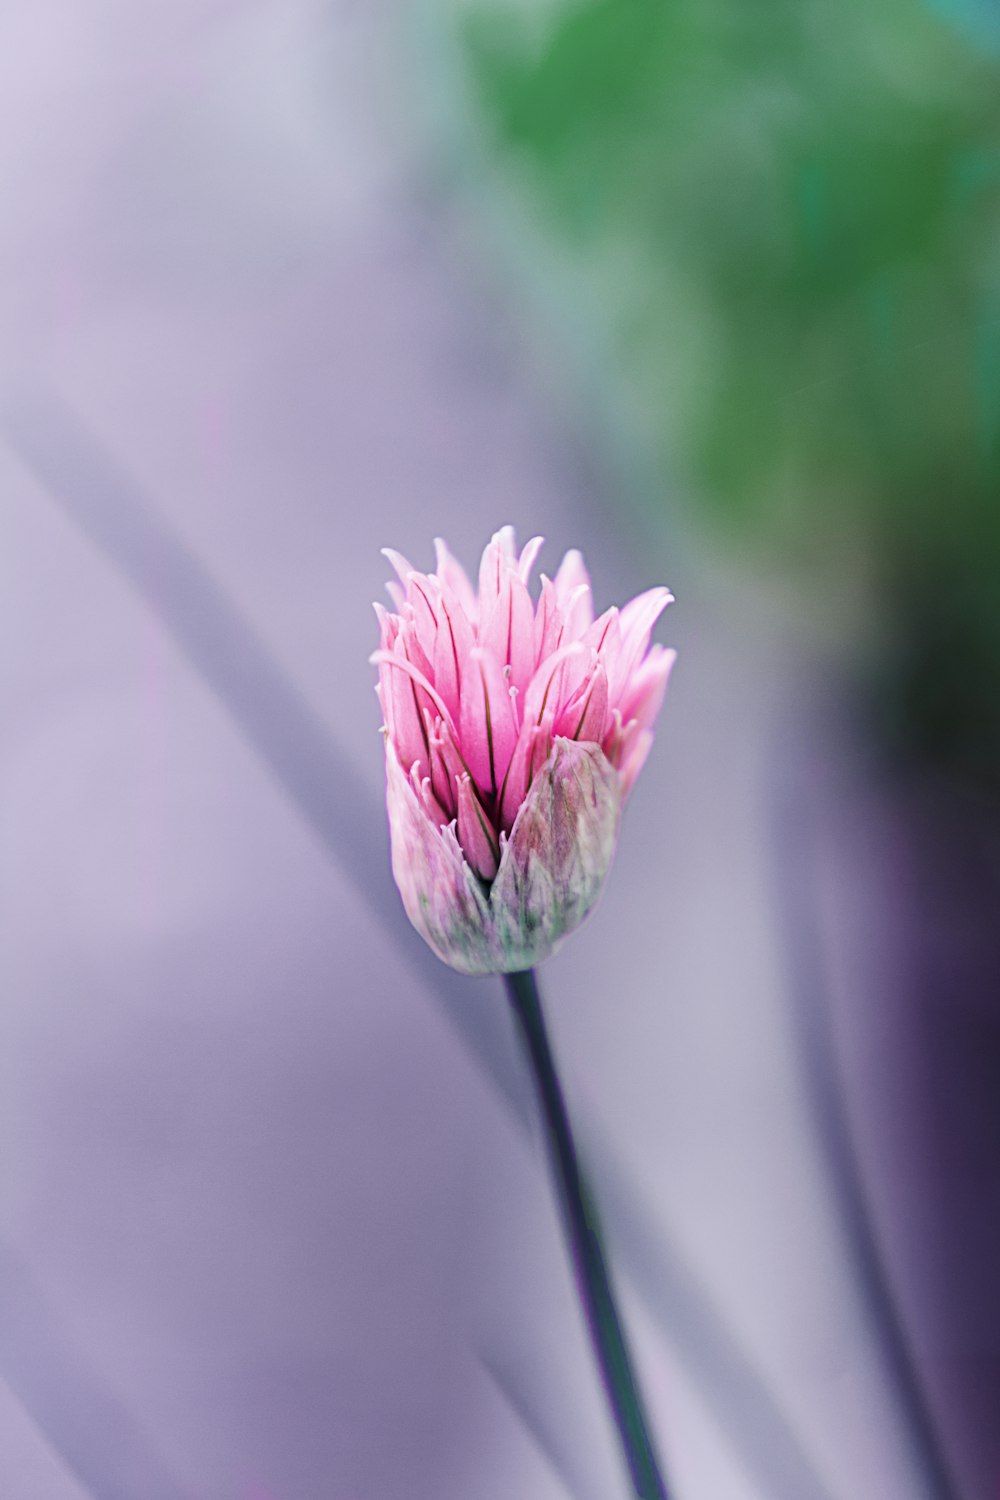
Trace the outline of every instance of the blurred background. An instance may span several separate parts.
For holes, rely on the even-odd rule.
[[[598,1187],[626,1313],[676,1500],[996,1500],[1000,1482],[1000,14],[990,0],[764,0],[427,0],[420,6],[304,0],[6,0],[0,22],[0,1495],[12,1500],[602,1500],[628,1493],[590,1360],[500,985],[451,976],[410,931],[390,881],[372,651],[390,544],[426,568],[438,533],[469,567],[500,524],[546,536],[543,569],[579,545],[601,609],[662,581],[678,596],[657,633],[681,652],[653,754],[631,801],[603,905],[541,975],[566,1086]]]

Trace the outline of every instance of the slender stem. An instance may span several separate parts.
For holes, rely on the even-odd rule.
[[[582,1173],[565,1104],[549,1041],[534,971],[526,971],[504,975],[507,991],[529,1058],[544,1125],[548,1150],[560,1197],[566,1235],[594,1352],[638,1500],[670,1500],[655,1453],[610,1279],[596,1206]]]

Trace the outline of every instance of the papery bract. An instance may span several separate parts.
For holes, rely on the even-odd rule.
[[[385,550],[399,580],[388,585],[395,613],[376,605],[382,643],[371,659],[379,665],[393,871],[406,912],[439,957],[464,973],[511,972],[532,967],[555,949],[562,937],[580,923],[598,899],[614,850],[621,808],[647,755],[675,653],[649,641],[654,623],[672,595],[656,587],[594,621],[589,578],[579,552],[568,551],[553,581],[543,576],[537,604],[529,592],[529,577],[542,540],[536,537],[517,555],[512,527],[495,534],[481,557],[478,593],[439,539],[436,572],[424,575],[390,549]]]

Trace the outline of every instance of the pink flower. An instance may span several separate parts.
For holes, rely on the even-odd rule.
[[[593,620],[590,580],[578,551],[568,551],[553,581],[543,575],[537,603],[529,593],[529,578],[542,541],[536,537],[517,555],[511,526],[496,533],[481,557],[478,595],[441,540],[436,541],[437,572],[423,575],[390,548],[385,553],[400,579],[387,585],[397,613],[375,606],[381,631],[378,693],[383,711],[393,872],[409,918],[441,959],[468,974],[528,969],[551,953],[594,907],[614,852],[621,807],[647,755],[675,653],[648,641],[654,623],[672,595],[657,587]]]

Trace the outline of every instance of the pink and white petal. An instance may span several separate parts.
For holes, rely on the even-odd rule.
[[[570,549],[564,556],[554,579],[557,598],[564,611],[572,598],[587,600],[588,617],[583,626],[584,630],[592,621],[592,607],[589,603],[591,592],[591,581],[581,554],[577,549]]]
[[[611,668],[621,640],[620,613],[616,606],[612,606],[593,622],[582,637],[584,645],[601,655],[606,668]]]
[[[380,633],[380,645],[383,650],[391,650],[398,634],[399,620],[398,616],[389,612],[377,601],[373,601],[373,607],[376,615]]]
[[[421,707],[416,683],[406,671],[393,669],[399,659],[394,656],[380,665],[386,674],[381,678],[386,707],[386,721],[390,736],[401,764],[408,772],[416,763],[422,775],[430,771]]]
[[[589,584],[577,586],[561,603],[560,607],[563,618],[563,639],[583,639],[594,620],[592,596]]]
[[[619,771],[621,776],[623,800],[629,795],[636,779],[646,761],[652,745],[654,737],[652,730],[640,727],[634,719],[626,729],[623,741]]]
[[[439,957],[462,972],[477,973],[498,971],[488,898],[470,868],[457,841],[454,823],[439,829],[423,810],[409,777],[402,771],[391,742],[386,745],[387,799],[393,874],[409,919]]]
[[[424,693],[436,712],[453,731],[454,722],[440,695],[428,679],[403,652],[401,642],[397,642],[394,650],[390,652],[378,650],[370,655],[369,662],[380,665],[385,664],[410,677],[417,687]]]
[[[618,766],[623,733],[623,722],[620,708],[613,707],[610,712],[610,717],[602,745],[605,755],[613,765]]]
[[[623,636],[629,637],[635,627],[645,630],[647,639],[655,621],[667,606],[672,603],[674,597],[668,588],[657,586],[645,591],[631,600],[620,609]]]
[[[565,623],[558,602],[555,586],[547,576],[543,575],[541,581],[541,593],[535,613],[534,646],[535,668],[547,659],[561,643]]]
[[[567,704],[583,686],[597,660],[602,661],[611,683],[619,649],[618,610],[613,606],[589,626],[583,637],[584,654],[566,673],[563,685],[563,705]]]
[[[410,773],[410,779],[415,793],[422,809],[431,821],[438,827],[442,827],[450,821],[440,803],[435,795],[430,776],[420,776],[417,766],[413,766]]]
[[[435,538],[434,542],[436,561],[436,575],[443,588],[453,594],[464,612],[470,624],[474,625],[478,617],[478,612],[476,596],[466,572],[449,551],[443,539]]]
[[[511,669],[510,682],[520,693],[524,691],[530,681],[535,669],[534,638],[534,609],[526,584],[520,576],[512,575],[510,583],[510,618],[507,659]]]
[[[415,570],[405,557],[393,548],[386,547],[381,549],[381,553],[390,563],[396,573],[399,580],[405,590],[407,586],[409,574]]]
[[[648,647],[651,631],[658,617],[672,600],[673,596],[667,588],[653,588],[638,596],[622,609],[620,617],[622,652],[620,671],[620,682],[612,684],[617,697],[627,691],[630,675],[635,671]]]
[[[481,596],[480,607],[480,620],[477,645],[502,665],[506,665],[508,660],[507,652],[511,630],[511,577],[509,569],[502,567],[494,595],[488,604]]]
[[[654,644],[649,653],[632,674],[621,703],[623,718],[637,720],[642,727],[651,728],[662,706],[669,677],[676,658],[676,651]]]
[[[428,657],[425,647],[409,606],[408,613],[401,623],[395,650],[401,651],[412,664],[429,683],[433,684],[434,670],[432,660]],[[433,639],[427,643],[433,648]]]
[[[536,536],[529,540],[522,550],[518,562],[518,575],[526,587],[530,581],[530,577],[539,553],[544,542],[544,538]]]
[[[438,621],[434,601],[436,589],[436,580],[432,581],[428,575],[411,570],[408,579],[408,588],[407,599],[412,608],[415,627],[428,657],[432,655],[433,641],[438,629]]]

